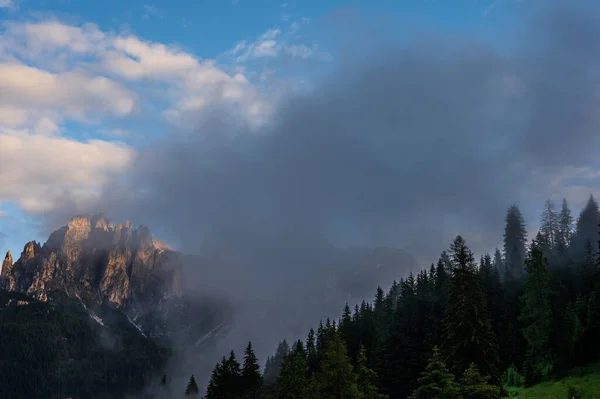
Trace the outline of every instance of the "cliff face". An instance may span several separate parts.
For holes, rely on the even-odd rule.
[[[1,284],[9,291],[27,292],[42,300],[46,300],[46,292],[60,290],[73,293],[85,292],[100,300],[106,300],[118,306],[128,305],[140,300],[153,302],[172,296],[181,296],[183,292],[181,269],[177,263],[178,254],[170,249],[166,244],[154,238],[146,226],[141,226],[135,230],[129,222],[114,226],[111,221],[101,215],[74,217],[67,225],[52,233],[44,245],[32,241],[26,244],[19,259],[13,264],[11,253],[7,254],[3,263]]]

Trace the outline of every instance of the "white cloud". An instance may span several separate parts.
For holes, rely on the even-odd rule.
[[[0,0],[0,9],[5,8],[13,8],[14,6],[14,4],[12,0]]]
[[[30,134],[24,131],[18,134],[12,133],[0,133],[0,202],[14,202],[27,212],[42,212],[53,208],[58,200],[66,198],[76,201],[84,201],[99,187],[106,183],[111,174],[124,171],[130,163],[135,153],[132,149],[124,144],[95,140],[80,142],[67,138]]]
[[[9,215],[8,212],[4,211],[5,210],[0,210],[0,218],[3,218],[8,216]]]
[[[164,15],[156,6],[152,5],[145,4],[143,7],[146,13],[142,16],[147,19],[150,16],[154,16],[164,20],[166,18]]]
[[[210,60],[204,60],[176,46],[143,40],[130,34],[103,32],[95,24],[69,25],[54,19],[34,22],[6,22],[0,34],[0,151],[0,202],[14,202],[27,212],[41,212],[51,209],[62,200],[84,201],[98,191],[111,175],[125,171],[136,153],[133,149],[121,143],[99,140],[79,141],[71,137],[61,137],[64,122],[96,124],[106,118],[114,120],[150,110],[149,118],[161,118],[180,126],[192,126],[215,106],[224,107],[239,116],[240,120],[255,126],[267,122],[271,108],[270,102],[248,81],[242,69],[229,73]],[[96,129],[83,129],[116,138],[133,135],[121,128],[107,129],[100,124]],[[145,95],[142,108],[140,88],[163,96],[155,103]],[[160,11],[146,7],[147,12]]]
[[[303,18],[290,24],[289,31],[284,34],[280,28],[272,28],[268,30],[252,42],[242,41],[238,42],[235,47],[228,52],[228,55],[234,58],[235,62],[239,63],[243,63],[254,60],[266,58],[275,58],[285,56],[295,59],[308,59],[329,60],[329,54],[319,51],[318,45],[314,44],[310,46],[304,44],[292,43],[285,37],[296,36],[302,26],[307,24],[311,21],[307,18]]]

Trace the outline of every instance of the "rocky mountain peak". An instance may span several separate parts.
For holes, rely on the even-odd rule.
[[[28,292],[38,294],[51,290],[83,291],[91,293],[100,299],[106,299],[119,305],[126,303],[133,297],[158,298],[170,295],[182,295],[182,280],[176,259],[178,255],[164,243],[153,236],[149,228],[145,224],[134,230],[130,221],[114,225],[110,219],[101,214],[75,216],[64,226],[51,233],[43,247],[38,243],[33,241],[26,244],[20,258],[13,264],[12,257],[5,259],[2,273],[4,277],[2,285],[11,290]]]

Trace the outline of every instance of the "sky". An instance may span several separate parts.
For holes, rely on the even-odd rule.
[[[568,198],[575,210],[596,190],[597,171],[592,158],[574,151],[591,148],[591,118],[582,114],[596,96],[578,89],[593,79],[583,68],[599,61],[589,54],[597,45],[595,31],[573,33],[562,25],[565,42],[553,40],[546,26],[531,28],[524,22],[537,7],[534,1],[502,0],[460,0],[278,1],[272,0],[138,1],[0,0],[0,250],[19,254],[27,240],[45,241],[48,232],[79,211],[99,210],[118,220],[125,218],[150,225],[155,234],[178,249],[193,250],[199,238],[188,230],[210,229],[235,217],[236,232],[284,219],[289,227],[304,223],[307,231],[332,232],[341,242],[406,246],[424,260],[447,245],[450,236],[461,231],[481,251],[498,245],[503,211],[513,202],[520,204],[531,227],[535,225],[544,198]],[[470,142],[469,157],[438,143],[433,147],[417,138],[430,138],[445,130],[450,141],[454,128],[473,135],[474,125],[495,133]],[[500,150],[513,147],[498,130],[523,129],[518,148],[530,150],[527,160],[511,160]],[[493,74],[515,100],[496,104],[478,85]],[[535,141],[544,156],[551,156],[555,163],[532,161],[538,152],[528,147],[541,131],[557,136]],[[447,164],[438,164],[434,172],[423,172],[423,159],[447,153]],[[454,172],[467,172],[480,171],[469,183],[451,184]],[[393,127],[412,131],[410,140],[402,143],[389,134]],[[564,104],[572,104],[563,116],[559,111],[553,119],[539,116]],[[423,248],[416,238],[436,234],[431,248]],[[487,205],[475,208],[461,199],[470,194]],[[582,68],[571,68],[563,52],[584,62]],[[369,142],[348,133],[353,128],[371,134]],[[563,160],[554,151],[563,142],[571,149]],[[261,188],[261,195],[249,194],[241,181]],[[564,44],[582,37],[591,39],[580,47]],[[382,162],[397,156],[408,162],[396,166]],[[567,73],[554,92],[546,85]],[[376,152],[378,161],[365,157],[361,148]],[[353,148],[333,145],[334,140],[347,143],[351,135]],[[458,93],[455,100],[439,95],[446,90]],[[418,222],[434,207],[429,218],[438,224]],[[369,73],[388,78],[389,85],[373,79]],[[315,134],[291,134],[303,126]],[[450,203],[453,209],[441,212],[440,202]],[[474,113],[483,116],[476,121],[462,117]],[[390,105],[390,100],[402,105],[402,113]],[[387,97],[384,108],[372,105]],[[414,184],[429,179],[429,188]],[[558,61],[554,71],[544,63]],[[446,112],[435,125],[436,113]],[[584,17],[573,12],[572,22]],[[525,96],[517,93],[526,82]],[[560,96],[554,103],[540,101]],[[499,113],[511,111],[508,119]]]

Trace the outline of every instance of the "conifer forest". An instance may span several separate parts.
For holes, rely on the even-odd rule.
[[[528,237],[526,226],[518,206],[511,206],[506,213],[503,246],[477,259],[462,236],[457,236],[428,269],[392,283],[388,291],[378,287],[372,301],[345,305],[340,319],[327,319],[308,332],[306,339],[295,342],[280,341],[275,354],[267,358],[264,373],[249,342],[241,359],[232,350],[215,366],[206,390],[206,399],[238,398],[315,399],[397,399],[412,398],[435,399],[490,399],[508,396],[504,388],[511,386],[531,386],[537,383],[563,377],[572,369],[600,359],[600,264],[598,257],[600,214],[596,200],[591,196],[578,218],[574,218],[566,200],[558,207],[550,200],[545,203],[539,231],[534,237]],[[563,397],[581,397],[573,389]]]

